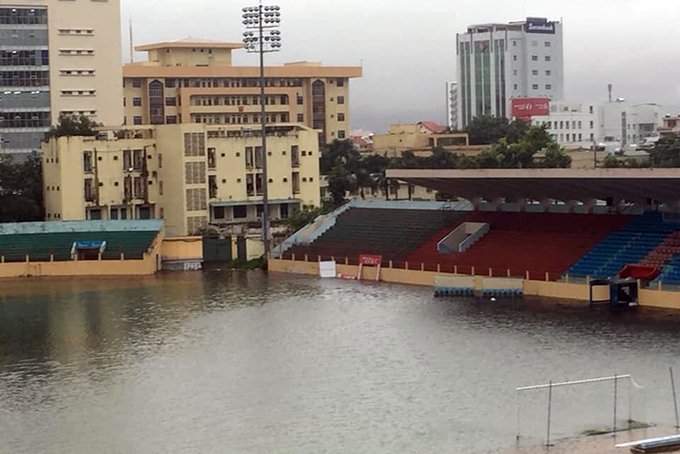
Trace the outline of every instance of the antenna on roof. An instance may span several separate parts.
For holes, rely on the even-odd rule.
[[[610,82],[610,84],[608,84],[608,98],[609,102],[612,102],[612,94],[613,86]]]

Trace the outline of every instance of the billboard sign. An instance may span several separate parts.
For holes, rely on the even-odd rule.
[[[544,18],[527,18],[525,28],[526,33],[549,34],[556,34],[556,22],[548,21]]]
[[[547,116],[550,112],[550,98],[513,98],[511,108],[512,116],[517,118],[526,120],[530,119],[534,116]]]

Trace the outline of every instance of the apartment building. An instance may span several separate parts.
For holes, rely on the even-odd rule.
[[[456,34],[456,43],[458,75],[458,129],[462,130],[474,117],[484,115],[511,118],[510,102],[511,98],[547,98],[560,101],[564,95],[564,69],[562,23],[544,18],[527,18],[526,20],[504,24],[493,23],[469,26],[465,33]]]
[[[0,152],[18,155],[38,151],[45,133],[61,114],[84,114],[105,125],[118,126],[123,122],[121,57],[120,0],[7,0],[0,3]]]
[[[456,130],[458,127],[458,110],[459,96],[458,89],[459,91],[458,82],[454,81],[449,81],[451,82],[446,82],[446,95],[447,117],[447,124],[450,130]]]
[[[243,48],[242,44],[189,39],[140,46],[135,49],[149,53],[147,61],[124,65],[125,125],[196,123],[226,125],[256,125],[260,123],[259,88],[259,66],[232,66],[232,52]],[[350,122],[349,113],[349,83],[351,78],[361,77],[362,67],[330,67],[312,62],[296,62],[278,66],[268,66],[265,71],[266,103],[266,120],[268,124],[298,123],[319,131],[319,143],[323,145],[335,139],[349,139]]]
[[[259,226],[261,221],[263,180],[262,173],[261,128],[246,128],[240,125],[212,125],[199,123],[132,127],[100,131],[96,137],[61,137],[43,145],[44,192],[47,220],[148,219],[164,219],[166,234],[170,236],[194,235],[210,224],[225,228]],[[267,128],[267,158],[270,216],[273,221],[286,218],[303,205],[320,205],[318,132],[302,124],[280,123]]]

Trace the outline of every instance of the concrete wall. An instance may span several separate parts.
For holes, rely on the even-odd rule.
[[[150,252],[144,255],[142,260],[102,260],[72,261],[38,262],[0,263],[0,278],[37,277],[61,277],[84,276],[120,276],[151,275],[160,270],[162,242],[162,233],[155,241]]]
[[[589,300],[589,290],[588,285],[559,282],[524,280],[524,296],[531,296],[576,300],[585,302]],[[384,282],[426,286],[433,287],[436,276],[454,276],[454,274],[412,270],[381,268],[380,280]],[[673,309],[680,309],[680,292],[671,292],[645,289],[641,289],[639,293],[639,306]],[[319,276],[319,266],[317,262],[311,262],[269,259],[269,270],[273,271],[312,275]],[[337,272],[343,275],[354,276],[358,274],[359,266],[347,265],[337,263]],[[377,268],[373,267],[363,267],[362,280],[375,280]],[[608,289],[604,287],[595,287],[594,292],[594,300],[603,300],[608,298]],[[481,290],[485,278],[481,276],[474,276],[475,289]],[[515,279],[507,282],[514,283]]]
[[[170,261],[175,260],[180,260],[203,259],[203,248],[202,237],[193,237],[181,237],[165,238],[162,243],[161,251],[162,259]]]

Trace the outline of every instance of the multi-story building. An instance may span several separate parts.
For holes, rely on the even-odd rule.
[[[604,117],[602,104],[591,102],[575,102],[560,101],[550,103],[550,114],[531,117],[532,124],[544,125],[557,143],[568,148],[590,148],[603,139],[602,128]]]
[[[173,236],[196,234],[209,224],[221,226],[258,226],[261,218],[263,189],[261,128],[235,125],[178,124],[169,125],[129,127],[125,129],[100,131],[96,137],[63,137],[51,140],[43,146],[44,191],[46,220],[147,219],[161,218],[165,220],[166,235]],[[280,123],[267,128],[268,193],[271,220],[286,218],[302,205],[319,206],[320,200],[318,132],[300,124]]]
[[[463,129],[474,117],[484,115],[503,117],[509,118],[511,114],[510,103],[511,98],[547,98],[558,100],[563,99],[564,85],[562,23],[555,21],[550,21],[544,18],[528,18],[524,21],[499,24],[493,23],[469,26],[466,33],[456,34],[456,45],[459,89],[458,118],[458,129]]]
[[[449,129],[454,130],[458,128],[458,104],[459,100],[458,89],[458,82],[446,82],[447,118],[447,122]]]
[[[89,0],[10,0],[0,3],[0,148],[2,152],[16,154],[38,151],[45,133],[61,114],[83,114],[104,125],[118,126],[123,122],[120,33],[120,0],[99,1]]]
[[[531,120],[533,124],[541,124],[545,125],[556,141],[561,145],[574,148],[589,148],[602,144],[612,144],[613,149],[643,144],[647,139],[658,135],[657,129],[661,126],[663,120],[662,109],[660,105],[653,103],[631,103],[621,99],[605,102],[570,102],[566,101],[550,102],[550,115],[533,116]]]
[[[182,40],[141,46],[136,50],[148,52],[148,61],[123,66],[126,125],[192,123],[239,125],[256,125],[260,123],[259,89],[259,68],[255,66],[232,66],[232,51],[242,48],[243,44],[188,40]],[[267,124],[299,123],[319,131],[319,140],[322,145],[336,139],[349,139],[349,79],[361,76],[362,67],[327,67],[313,62],[298,62],[277,66],[267,66],[265,73]]]

